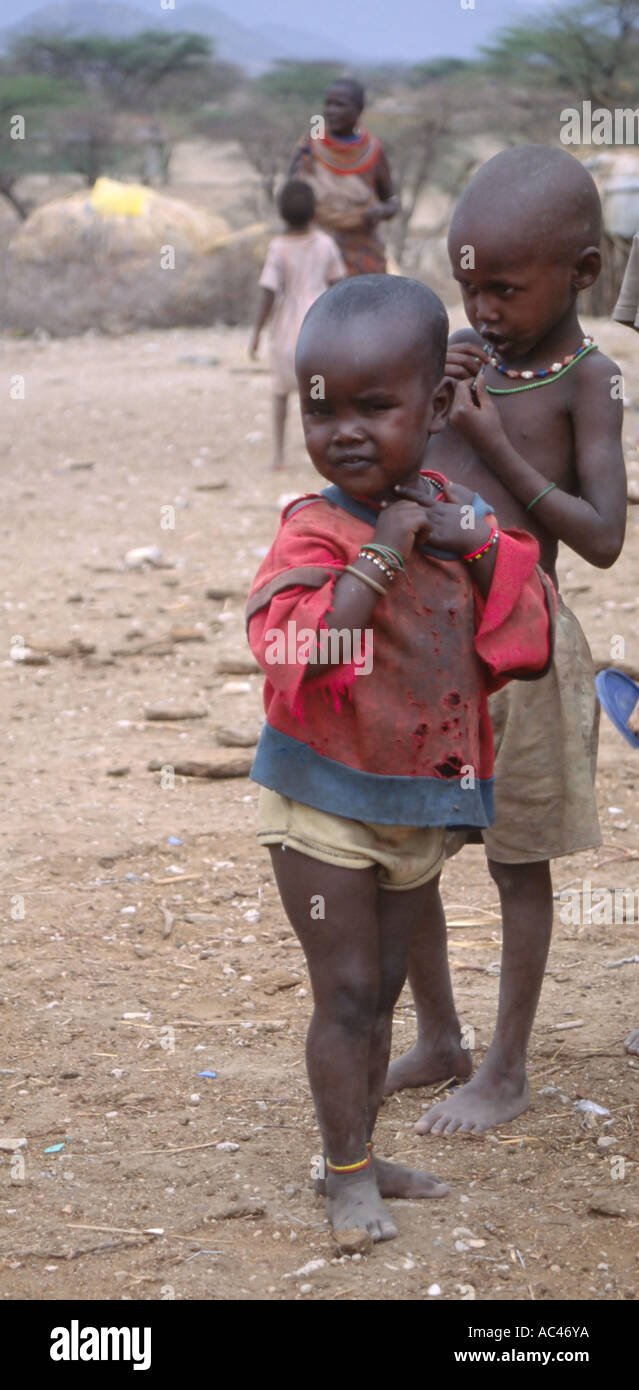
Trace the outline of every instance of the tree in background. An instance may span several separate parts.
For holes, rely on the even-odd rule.
[[[17,184],[26,173],[47,172],[60,166],[60,161],[52,152],[50,144],[50,129],[57,113],[66,110],[83,97],[81,93],[72,83],[61,84],[48,76],[32,74],[14,74],[6,70],[0,70],[0,195],[8,201],[21,218],[25,218],[30,210],[17,191]]]
[[[565,98],[570,95],[606,107],[635,92],[639,67],[639,0],[584,0],[584,3],[572,4],[560,11],[554,9],[528,23],[509,27],[500,32],[495,43],[483,49],[488,69],[525,84],[559,89]]]
[[[78,105],[69,111],[53,113],[50,125],[52,153],[60,168],[80,175],[88,187],[92,187],[96,180],[104,174],[137,176],[141,163],[140,143],[134,124],[105,104],[97,106]]]
[[[484,50],[487,71],[511,82],[516,80],[522,93],[529,93],[545,114],[541,129],[528,138],[558,140],[560,111],[576,102],[590,101],[595,109],[636,106],[637,74],[639,70],[639,0],[586,0],[579,4],[571,4],[561,12],[549,11],[534,21],[502,30],[492,46]],[[582,296],[582,312],[598,315],[609,315],[616,300],[630,249],[630,240],[604,230],[601,243],[602,273],[593,287]],[[548,110],[554,111],[551,126],[548,132]]]
[[[14,41],[0,67],[0,192],[24,218],[30,209],[15,187],[26,173],[78,173],[91,186],[102,173],[128,174],[159,182],[166,181],[173,138],[187,128],[186,116],[201,102],[228,94],[240,80],[237,68],[215,60],[210,39],[191,33],[166,34],[153,31],[118,40],[99,35],[76,39],[43,34],[24,36]],[[24,140],[12,138],[11,117],[24,116],[28,134]],[[162,108],[162,128],[151,118]],[[149,174],[154,152],[158,175]]]
[[[450,136],[450,107],[445,90],[436,82],[420,93],[411,110],[410,104],[399,103],[399,109],[387,110],[374,123],[376,132],[382,140],[389,160],[394,187],[400,198],[400,211],[389,225],[385,236],[397,261],[401,264],[404,260],[410,225],[424,190],[434,174]]]
[[[204,110],[196,117],[195,126],[198,132],[212,139],[236,139],[249,162],[259,175],[264,201],[264,212],[269,213],[273,208],[276,184],[289,168],[295,146],[308,126],[311,115],[322,113],[324,92],[335,78],[344,75],[345,67],[329,62],[299,62],[282,60],[272,69],[245,85],[240,98],[232,109]]]
[[[131,109],[146,105],[152,93],[169,79],[186,74],[193,77],[207,73],[210,65],[212,45],[209,39],[193,33],[164,33],[152,30],[139,33],[129,38],[113,38],[101,35],[71,38],[54,35],[31,35],[18,38],[9,48],[9,62],[19,71],[74,82],[101,99]]]
[[[417,65],[404,73],[401,87],[395,84],[393,96],[382,94],[375,111],[374,128],[384,142],[401,202],[401,211],[388,228],[388,241],[398,261],[406,260],[411,226],[420,201],[429,184],[456,199],[480,159],[487,157],[476,139],[484,144],[494,138],[495,148],[509,142],[552,139],[557,127],[557,94],[554,87],[543,93],[490,71],[483,62],[441,58]],[[431,237],[442,235],[448,216],[428,230]],[[508,129],[504,130],[504,110],[508,111]]]
[[[291,60],[280,60],[274,67],[256,79],[253,88],[257,100],[272,100],[278,104],[291,103],[304,112],[307,122],[310,114],[322,113],[323,108],[323,98],[328,87],[338,78],[351,73],[343,64],[328,61],[302,62]]]

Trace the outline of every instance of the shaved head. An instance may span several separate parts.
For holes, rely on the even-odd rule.
[[[311,352],[316,335],[343,330],[358,322],[358,330],[365,336],[381,340],[393,338],[394,345],[400,336],[405,353],[413,355],[416,367],[437,382],[444,373],[449,324],[446,310],[437,295],[421,282],[401,276],[372,274],[344,279],[322,294],[309,309],[299,335],[296,359],[298,363]],[[369,319],[368,330],[359,329],[359,321]]]
[[[565,151],[544,145],[526,144],[507,149],[493,157],[476,172],[459,200],[451,222],[449,245],[462,241],[472,243],[475,229],[481,234],[481,243],[501,241],[510,251],[533,249],[543,259],[568,258],[600,243],[602,216],[598,192],[591,175],[575,157]]]

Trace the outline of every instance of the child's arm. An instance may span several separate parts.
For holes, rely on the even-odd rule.
[[[429,540],[435,546],[456,551],[461,559],[481,549],[483,553],[468,562],[468,570],[474,582],[476,594],[476,619],[475,648],[485,667],[486,689],[496,691],[511,678],[534,679],[546,673],[552,656],[555,601],[553,586],[539,568],[539,545],[526,531],[501,531],[495,516],[489,513],[480,520],[472,532],[464,527],[466,507],[474,495],[465,488],[447,481],[442,499],[427,505]],[[484,551],[484,544],[497,531],[497,540]],[[404,495],[417,497],[411,489],[397,489]]]
[[[345,667],[343,661],[331,659],[332,647],[306,640],[318,636],[324,628],[341,632],[362,633],[371,627],[377,603],[387,595],[393,602],[393,587],[404,582],[400,573],[391,582],[378,564],[357,554],[346,571],[344,546],[313,526],[313,517],[306,517],[306,529],[300,534],[294,517],[289,527],[284,523],[256,578],[247,610],[249,641],[254,654],[273,685],[277,685],[296,709],[303,684],[310,679],[326,682],[332,672],[339,686],[349,684],[356,671]],[[428,508],[412,500],[398,500],[381,510],[374,539],[406,558],[411,553],[417,536],[429,540],[433,519]],[[461,502],[474,496],[467,489],[459,489],[455,504],[443,507],[447,517],[444,540],[453,534],[460,554],[480,546],[491,533],[483,519],[472,533],[461,529]],[[303,655],[295,649],[292,659],[276,657],[275,643],[286,638],[291,629],[304,636]],[[494,557],[485,557],[473,564],[479,589],[483,591],[482,571],[489,586]]]
[[[275,298],[274,290],[261,285],[260,295],[255,323],[249,344],[249,355],[252,359],[256,356],[261,333],[271,314]]]
[[[330,613],[330,628],[340,631],[361,632],[371,625],[375,608],[382,597],[389,593],[392,603],[393,585],[403,582],[399,573],[390,583],[378,565],[358,554],[349,570],[340,577],[335,585]],[[418,534],[425,538],[428,533],[428,518],[424,508],[413,500],[399,500],[382,510],[374,534],[374,543],[389,546],[405,559],[411,552]],[[308,663],[306,678],[317,676],[319,666],[323,670],[329,670],[341,664],[330,659],[329,653],[318,648],[314,656]],[[404,496],[419,496],[405,492]]]
[[[526,461],[511,444],[504,429],[498,409],[487,391],[484,376],[479,378],[474,400],[467,379],[458,384],[450,419],[452,426],[473,444],[484,461],[512,493],[528,508],[535,498],[535,517],[548,532],[598,568],[608,568],[615,562],[623,545],[626,515],[626,476],[621,443],[622,401],[612,398],[611,383],[614,379],[615,365],[605,358],[595,362],[581,364],[576,384],[572,417],[575,441],[575,459],[580,495],[576,496],[548,483],[548,477]]]

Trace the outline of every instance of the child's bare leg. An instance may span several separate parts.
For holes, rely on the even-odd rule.
[[[387,1095],[408,1087],[421,1087],[454,1077],[465,1080],[472,1072],[471,1052],[461,1047],[461,1030],[454,1002],[448,963],[448,950],[445,915],[438,891],[426,914],[416,916],[416,923],[409,955],[408,977],[417,1007],[417,1039],[412,1049],[391,1063],[386,1080],[385,1091]]]
[[[430,922],[437,919],[441,911],[438,876],[426,885],[408,892],[379,891],[378,914],[380,938],[380,990],[377,1015],[373,1028],[369,1061],[369,1132],[372,1137],[384,1090],[391,1044],[393,1008],[405,982],[408,944],[413,934],[416,920]],[[381,1195],[385,1197],[440,1197],[446,1195],[448,1187],[432,1174],[388,1161],[375,1155],[375,1171]]]
[[[386,1011],[384,1022],[388,1029],[392,1007],[405,975],[411,920],[405,912],[406,934],[402,942],[401,922],[395,922],[395,938],[384,953],[389,978],[382,993],[377,880],[374,870],[347,870],[323,864],[296,852],[279,848],[270,851],[283,904],[305,951],[311,977],[315,1008],[307,1039],[307,1062],[309,1078],[325,1149],[333,1163],[343,1167],[365,1157],[370,1133],[369,1079],[371,1049],[384,1048],[384,1061],[376,1060],[373,1070],[383,1076],[388,1055],[385,1029],[380,1026],[381,1005]],[[377,1240],[393,1238],[397,1229],[382,1202],[374,1170],[372,1166],[353,1174],[327,1173],[326,1186],[330,1219],[335,1229],[364,1228]],[[311,919],[311,899],[320,893],[324,901],[324,919]],[[393,980],[390,976],[390,958],[393,963]]]
[[[488,868],[499,889],[503,924],[503,941],[498,1013],[494,1037],[477,1074],[448,1100],[433,1107],[417,1124],[418,1132],[450,1135],[457,1131],[481,1132],[513,1119],[528,1107],[529,1090],[526,1072],[526,1052],[540,994],[550,942],[553,915],[552,884],[549,862],[507,865],[488,860]]]
[[[280,846],[270,849],[274,870],[285,910],[306,954],[313,991],[314,1011],[307,1037],[306,1058],[310,1084],[325,1151],[335,1165],[343,1166],[356,1163],[367,1155],[369,1050],[379,988],[379,957],[377,923],[377,881],[374,869],[348,870],[325,864]],[[327,1172],[328,1216],[335,1230],[358,1228],[367,1229],[375,1241],[393,1238],[398,1232],[382,1201],[372,1165],[351,1175]],[[311,919],[311,899],[320,895],[324,903],[324,919]]]
[[[272,466],[275,471],[285,468],[284,446],[287,409],[288,399],[287,395],[280,395],[274,394],[273,399],[273,457]]]

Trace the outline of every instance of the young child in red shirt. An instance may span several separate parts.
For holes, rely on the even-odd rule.
[[[445,427],[454,385],[443,380],[448,326],[444,306],[423,284],[399,277],[364,276],[338,284],[318,299],[303,321],[296,358],[306,444],[314,466],[331,486],[286,508],[276,538],[256,577],[248,606],[249,641],[264,671],[266,720],[251,776],[261,784],[259,839],[268,845],[284,907],[306,953],[315,1005],[307,1042],[307,1068],[326,1155],[328,1214],[335,1231],[361,1227],[376,1240],[392,1239],[397,1229],[382,1200],[386,1196],[441,1196],[447,1189],[434,1177],[372,1157],[372,1136],[388,1063],[393,1007],[406,977],[409,944],[416,923],[439,922],[439,883],[447,825],[486,826],[492,822],[492,733],[486,697],[512,677],[542,674],[550,659],[554,592],[538,568],[538,545],[526,532],[499,532],[489,506],[475,493],[421,467],[429,438]]]

